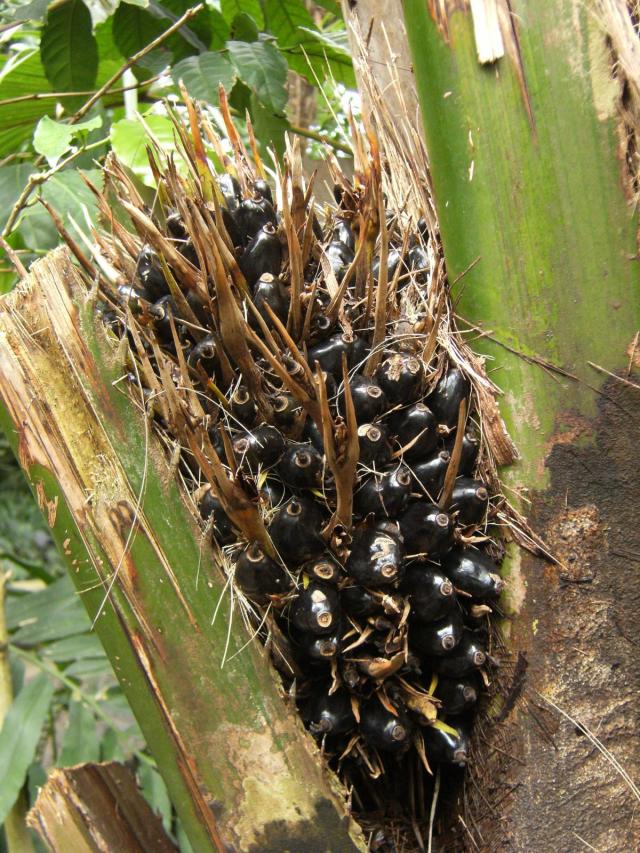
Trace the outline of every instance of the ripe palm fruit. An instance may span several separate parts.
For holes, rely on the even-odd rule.
[[[468,381],[458,368],[452,368],[441,378],[432,394],[427,399],[427,403],[437,418],[439,423],[451,428],[457,424],[459,408],[462,401],[468,397],[470,388]]]
[[[450,512],[457,512],[459,521],[465,525],[477,524],[483,520],[486,515],[489,502],[489,495],[485,484],[480,481],[465,477],[461,477],[456,480],[451,496],[450,507]]]
[[[391,449],[388,438],[388,431],[382,424],[362,424],[358,429],[359,453],[359,461],[365,465],[374,465],[377,469],[389,463],[391,456]]]
[[[205,521],[212,519],[213,534],[219,544],[224,545],[229,544],[234,541],[237,534],[233,527],[231,521],[225,512],[219,499],[209,490],[202,496],[199,508],[201,517]]]
[[[240,268],[248,283],[251,288],[265,273],[276,277],[280,271],[282,256],[282,247],[274,225],[268,220],[249,242],[239,261]]]
[[[356,415],[356,419],[359,424],[372,422],[379,416],[384,413],[388,406],[384,393],[378,383],[371,379],[355,373],[349,380],[350,390]],[[340,399],[340,405],[341,413],[344,409],[344,391]]]
[[[300,590],[292,606],[290,616],[292,623],[299,631],[316,635],[330,634],[335,630],[338,624],[340,613],[339,597],[335,588],[330,585],[312,581],[308,586]]]
[[[486,663],[486,652],[484,646],[471,631],[465,630],[459,643],[452,653],[439,659],[434,666],[437,672],[448,677],[458,678],[466,676],[481,668]]]
[[[419,621],[432,622],[443,617],[449,612],[456,602],[456,597],[453,585],[449,578],[438,569],[427,564],[410,567],[402,584],[402,592],[409,596],[412,616]]]
[[[280,279],[268,272],[263,272],[255,285],[253,296],[253,303],[257,311],[268,326],[272,326],[272,321],[267,310],[266,305],[276,315],[281,322],[286,323],[290,301],[289,296],[282,284]],[[252,311],[249,316],[249,324],[255,329],[259,329],[260,325]]]
[[[358,583],[367,586],[388,586],[400,580],[404,571],[402,542],[397,526],[388,522],[377,522],[376,524],[358,529],[355,533],[350,554],[346,564],[346,573]]]
[[[349,696],[346,690],[340,689],[333,693],[329,693],[330,684],[318,684],[310,699],[303,705],[302,716],[312,733],[316,735],[337,735],[347,733],[355,727],[355,721]]]
[[[296,566],[312,558],[320,555],[325,548],[325,543],[320,534],[323,519],[321,511],[315,502],[305,497],[295,497],[279,508],[273,517],[269,529],[269,534],[280,556],[289,564]]]
[[[447,715],[459,715],[469,710],[478,700],[478,693],[477,680],[475,676],[468,676],[464,678],[449,678],[440,676],[434,694],[441,702],[443,710]]]
[[[348,333],[338,333],[320,342],[309,349],[308,360],[310,365],[314,367],[316,360],[320,365],[321,369],[337,378],[342,377],[342,355],[346,355],[348,367],[352,367],[359,357],[363,349],[361,339]]]
[[[439,495],[443,487],[446,474],[450,461],[450,455],[448,451],[441,451],[426,461],[412,467],[414,477],[432,498],[436,499]]]
[[[466,432],[463,438],[459,465],[458,470],[458,474],[462,476],[471,476],[475,468],[478,457],[480,445],[479,441],[471,432]],[[452,433],[447,442],[446,447],[450,453],[455,443],[455,433]]]
[[[361,707],[360,732],[367,743],[379,750],[397,755],[401,755],[408,750],[411,744],[415,727],[405,711],[398,707],[396,715],[389,710],[374,696]]]
[[[464,625],[460,611],[453,608],[448,615],[434,622],[427,623],[423,622],[417,622],[412,627],[412,633],[413,645],[420,654],[427,657],[447,655],[453,651],[460,642],[463,635]]]
[[[455,587],[481,601],[497,597],[505,586],[498,573],[496,564],[483,552],[470,548],[455,548],[443,557],[442,562],[443,570],[451,580]]]
[[[469,757],[470,749],[469,739],[465,730],[458,726],[455,730],[455,734],[442,728],[430,726],[424,729],[425,744],[428,758],[436,763],[451,764],[464,767]]]
[[[454,522],[450,515],[440,510],[438,506],[422,501],[417,501],[409,506],[399,519],[400,527],[405,542],[405,546],[409,554],[418,555],[439,556],[451,548],[454,529]]]
[[[323,468],[323,456],[313,445],[296,443],[288,443],[283,455],[278,464],[278,473],[286,485],[296,488],[313,488],[319,485]]]
[[[392,420],[393,429],[399,441],[405,449],[403,455],[406,461],[424,462],[436,447],[438,438],[436,421],[434,415],[426,405],[420,402],[399,412]]]
[[[411,473],[405,466],[397,466],[390,471],[384,473],[371,475],[355,494],[355,509],[360,515],[365,516],[372,514],[378,517],[396,518],[406,506],[409,499],[411,484]]]
[[[416,356],[405,353],[397,353],[387,358],[376,371],[376,378],[383,390],[389,402],[393,404],[405,403],[409,400],[414,399],[418,396],[424,375],[424,367],[422,361]]]
[[[292,586],[292,580],[283,567],[266,555],[258,543],[253,541],[239,556],[235,565],[234,579],[242,591],[258,601],[268,600],[268,596],[286,593]]]
[[[168,285],[157,254],[151,246],[145,245],[141,250],[137,259],[137,274],[143,288],[149,292],[156,300],[168,292]]]
[[[282,455],[285,449],[285,441],[283,435],[274,427],[264,423],[250,431],[240,436],[233,441],[233,448],[241,463],[245,462],[254,472],[259,466],[267,468],[275,464]]]
[[[251,198],[247,198],[239,203],[235,216],[236,222],[247,240],[251,240],[261,229],[269,223],[276,227],[277,221],[275,211],[270,201],[258,193]]]
[[[344,577],[344,573],[341,567],[331,555],[328,553],[322,556],[308,562],[303,565],[302,570],[312,578],[325,583],[335,585]]]

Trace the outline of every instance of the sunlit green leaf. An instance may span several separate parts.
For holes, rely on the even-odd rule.
[[[221,82],[226,91],[230,91],[236,78],[236,70],[226,56],[220,53],[207,52],[196,56],[188,57],[175,65],[172,72],[173,78],[177,85],[179,79],[183,81],[189,93],[192,97],[214,103],[218,102],[218,86]]]
[[[45,115],[39,122],[35,129],[33,143],[36,151],[46,157],[50,166],[55,166],[60,158],[69,150],[72,140],[80,134],[97,128],[102,125],[102,118],[99,116],[71,125],[61,122],[57,122]]]
[[[98,68],[98,50],[92,30],[91,14],[82,0],[67,0],[50,8],[41,38],[40,51],[43,66],[48,80],[56,91],[70,92],[90,90],[94,86]],[[87,99],[82,95],[81,101]]]
[[[231,41],[228,44],[229,53],[241,79],[253,90],[260,101],[267,107],[278,113],[283,111],[287,101],[286,82],[287,64],[275,45],[266,41],[251,42]]]
[[[124,119],[112,124],[110,136],[113,149],[119,159],[148,185],[153,187],[153,177],[150,169],[146,152],[146,147],[150,141],[146,130],[141,121]],[[163,116],[151,115],[145,116],[144,120],[153,135],[159,142],[165,152],[176,150],[173,125],[170,120]]]
[[[66,767],[85,762],[97,762],[100,757],[100,746],[96,730],[96,722],[93,712],[81,701],[72,700],[69,704],[68,720],[63,734],[61,750],[57,760],[58,767]]]
[[[234,18],[239,14],[244,13],[252,17],[260,29],[264,26],[264,18],[261,5],[260,0],[220,0],[220,11],[228,23],[231,24]]]

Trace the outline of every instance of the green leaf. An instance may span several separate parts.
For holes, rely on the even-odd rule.
[[[213,51],[218,50],[223,48],[229,39],[230,30],[229,25],[221,13],[215,9],[209,9],[211,22],[212,34],[209,45],[209,49]]]
[[[304,36],[300,29],[301,27],[313,29],[314,23],[302,0],[264,0],[263,7],[267,28],[276,38],[280,47],[289,47],[298,43]]]
[[[113,671],[110,663],[106,657],[103,658],[90,658],[76,661],[65,668],[65,675],[82,679],[98,676],[102,678],[106,676],[113,676]]]
[[[153,811],[161,817],[165,830],[170,830],[172,819],[172,809],[171,804],[165,783],[157,770],[153,767],[147,764],[141,764],[137,773],[142,794],[150,805]]]
[[[83,633],[65,638],[50,643],[42,649],[40,653],[41,657],[59,663],[70,661],[83,660],[89,658],[105,658],[105,653],[97,636],[92,633]]]
[[[68,577],[62,577],[41,591],[27,594],[13,600],[7,614],[7,622],[9,630],[14,632],[11,639],[15,645],[29,646],[87,631],[90,626],[88,616]]]
[[[145,9],[125,3],[121,3],[112,18],[112,33],[115,44],[123,57],[128,59],[150,43],[168,28],[168,24],[164,23]]]
[[[0,157],[21,150],[25,142],[32,140],[34,124],[44,115],[55,115],[55,99],[41,99],[39,100],[24,100],[0,106]],[[46,94],[52,90],[44,73],[39,52],[26,52],[13,63],[6,63],[0,72],[0,100],[5,101],[39,93]]]
[[[82,0],[65,0],[65,2],[51,8],[42,32],[40,51],[42,62],[47,78],[55,90],[66,92],[91,90],[95,84],[98,67],[98,54],[97,45],[92,30],[91,14]]]
[[[50,166],[54,167],[58,161],[69,149],[72,141],[78,134],[101,127],[103,119],[99,116],[71,125],[55,121],[45,115],[39,122],[35,129],[33,143],[36,151],[46,157]]]
[[[290,68],[306,78],[312,83],[316,84],[316,76],[320,81],[331,76],[337,83],[341,83],[348,88],[356,88],[356,83],[351,54],[342,33],[330,34],[307,28],[301,26],[299,41],[295,45],[281,48]]]
[[[34,170],[31,164],[24,163],[22,164],[11,164],[6,166],[0,167],[0,230],[3,229],[9,215],[10,211],[17,200],[29,177]]]
[[[285,146],[284,134],[291,127],[285,116],[276,115],[257,100],[256,96],[252,94],[251,99],[250,113],[255,133],[262,147],[272,147],[281,158],[284,154]]]
[[[258,40],[259,36],[259,30],[257,25],[253,18],[245,13],[240,13],[233,18],[230,30],[229,40],[234,40],[252,42]]]
[[[217,104],[218,100],[218,83],[222,84],[228,93],[233,86],[236,76],[236,71],[227,57],[220,53],[207,52],[199,55],[186,58],[173,67],[172,76],[176,84],[182,79],[190,95],[194,98]]]
[[[286,84],[287,64],[276,47],[271,43],[264,41],[255,42],[229,41],[228,47],[232,61],[236,68],[241,79],[253,90],[260,101],[267,107],[278,113],[284,110],[287,100]]]
[[[220,10],[226,21],[231,24],[234,18],[239,14],[244,13],[251,16],[261,30],[264,26],[264,18],[261,5],[260,0],[220,0]]]
[[[69,705],[68,721],[63,735],[61,751],[58,757],[57,766],[66,767],[85,762],[97,762],[100,757],[100,745],[96,731],[96,722],[92,711],[81,701],[72,700]]]
[[[194,53],[204,52],[208,49],[213,33],[212,17],[209,10],[206,6],[202,10],[178,31],[170,36],[165,43],[167,48],[172,52],[172,64]],[[190,8],[194,5],[190,0],[150,0],[149,7],[150,13],[163,21],[163,28],[166,29],[175,22]]]
[[[119,159],[149,186],[154,186],[153,178],[146,153],[146,147],[150,141],[146,130],[141,121],[128,119],[124,119],[112,125],[110,135],[112,147]],[[173,125],[169,119],[163,116],[153,115],[144,116],[144,121],[154,136],[159,142],[166,153],[176,150]]]
[[[22,5],[11,11],[8,16],[11,20],[18,21],[42,21],[46,14],[49,0],[31,0],[33,1]]]
[[[25,781],[29,767],[34,759],[43,724],[47,716],[54,689],[54,682],[43,672],[31,680],[20,692],[10,707],[0,732],[0,778],[2,782],[0,789],[0,823],[3,823],[15,801]]]

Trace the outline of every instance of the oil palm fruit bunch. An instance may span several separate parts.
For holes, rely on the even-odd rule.
[[[274,658],[287,688],[294,683],[301,718],[323,747],[323,756],[352,791],[354,809],[366,824],[368,814],[385,815],[393,803],[410,801],[406,788],[424,775],[424,791],[436,766],[464,765],[469,757],[469,730],[491,659],[489,617],[503,586],[491,549],[492,488],[483,479],[470,372],[441,325],[447,292],[430,274],[430,247],[424,229],[386,209],[375,143],[359,139],[355,178],[350,182],[330,160],[336,206],[321,212],[313,203],[310,184],[304,184],[298,148],[289,144],[284,166],[269,183],[255,145],[253,163],[230,123],[231,158],[213,128],[188,101],[191,135],[176,121],[187,167],[182,172],[158,150],[149,153],[158,191],[150,206],[115,158],[108,164],[106,190],[97,194],[110,229],[97,237],[108,277],[100,286],[99,314],[108,329],[128,347],[132,396],[144,399],[155,428],[173,454],[182,483],[199,511],[202,526],[259,637],[268,631],[278,648]],[[127,227],[110,213],[114,205],[131,221]]]

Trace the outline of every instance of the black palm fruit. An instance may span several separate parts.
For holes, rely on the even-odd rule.
[[[411,489],[412,480],[410,471],[404,466],[397,466],[390,471],[379,474],[372,474],[354,494],[354,505],[357,512],[364,517],[370,514],[380,517],[395,518],[404,510],[408,502]]]
[[[315,581],[311,581],[306,587],[299,588],[297,597],[291,606],[290,619],[295,628],[302,632],[318,635],[325,635],[333,633],[339,625],[340,611],[339,595],[333,586]]]
[[[283,567],[264,553],[258,542],[252,542],[239,556],[235,565],[234,579],[239,588],[246,594],[260,603],[268,600],[268,596],[286,593],[292,588],[293,584],[289,575]]]
[[[278,465],[278,473],[286,485],[296,488],[317,488],[320,483],[324,464],[322,455],[312,444],[289,443]]]
[[[295,419],[299,416],[302,410],[301,404],[293,395],[286,393],[280,393],[271,399],[275,420],[278,425],[284,427],[291,425]]]
[[[435,763],[451,764],[459,766],[463,766],[467,763],[470,752],[470,747],[468,735],[464,729],[456,726],[456,735],[437,727],[429,726],[424,729],[425,746],[428,758]]]
[[[216,349],[216,345],[215,340],[212,335],[207,335],[198,342],[191,350],[188,357],[188,362],[190,366],[195,367],[199,364],[209,375],[214,374],[217,366]]]
[[[336,658],[340,650],[342,627],[329,634],[320,636],[307,632],[300,632],[298,640],[298,651],[302,657],[312,664],[317,666],[322,665],[330,665],[332,661]]]
[[[402,404],[418,396],[423,379],[424,371],[423,363],[418,357],[404,353],[397,353],[387,358],[379,367],[376,372],[376,378],[385,393],[388,401],[391,405]]]
[[[177,247],[181,255],[197,268],[200,268],[200,263],[194,243],[190,240],[180,242]]]
[[[277,479],[272,477],[268,477],[262,484],[259,490],[259,498],[267,507],[274,508],[279,506],[285,500],[286,492],[284,485]]]
[[[398,250],[390,247],[388,252],[387,261],[387,284],[391,283],[402,261],[402,256]],[[374,281],[378,281],[380,273],[380,266],[381,260],[378,255],[374,260],[372,266],[372,273]],[[400,289],[402,286],[402,280],[399,284]]]
[[[354,533],[351,551],[346,564],[347,574],[360,584],[375,586],[388,586],[401,579],[404,571],[402,541],[396,525],[389,522],[378,522],[374,525],[362,527]]]
[[[347,245],[340,241],[332,240],[325,250],[325,254],[338,281],[340,282],[344,276],[348,267],[354,259],[354,253]]]
[[[425,249],[418,243],[410,248],[407,257],[407,264],[410,269],[416,273],[416,280],[420,283],[426,282],[429,272],[430,264],[428,255]]]
[[[461,476],[470,476],[473,474],[478,458],[480,444],[478,439],[470,432],[466,432],[462,441],[460,460],[457,473]],[[446,449],[450,452],[452,451],[455,443],[455,433],[451,434],[446,443]]]
[[[304,572],[312,578],[322,582],[336,585],[344,576],[344,572],[342,568],[332,556],[328,554],[324,555],[308,562],[303,565],[302,570]]]
[[[254,193],[260,196],[268,201],[273,206],[273,197],[271,189],[269,185],[266,181],[262,179],[257,179],[253,184]]]
[[[358,374],[354,374],[349,381],[357,423],[370,423],[386,411],[388,407],[386,399],[381,387],[376,381]],[[344,392],[340,394],[339,404],[340,412],[345,415]]]
[[[446,552],[452,545],[452,540],[454,529],[453,519],[436,505],[422,501],[418,501],[410,505],[400,518],[400,526],[408,554],[415,555],[427,555],[431,557],[438,556]]]
[[[250,198],[244,199],[239,205],[235,215],[236,220],[240,229],[248,241],[252,239],[268,222],[274,226],[278,225],[275,211],[271,203],[259,194]]]
[[[255,473],[258,467],[268,468],[277,462],[285,450],[285,440],[281,433],[273,426],[264,423],[233,440],[234,450],[241,464],[246,462],[251,469]]]
[[[349,695],[346,690],[340,689],[330,694],[330,684],[319,684],[310,698],[304,705],[302,709],[302,718],[307,724],[311,732],[316,735],[333,735],[344,734],[352,730],[356,722],[353,713]]]
[[[457,424],[460,402],[468,397],[470,389],[469,382],[458,368],[453,368],[441,377],[434,390],[429,396],[426,401],[440,423],[453,428]]]
[[[256,415],[256,407],[253,399],[245,386],[240,385],[233,394],[230,401],[232,414],[237,419],[245,426],[251,426],[255,419]]]
[[[342,355],[345,354],[347,358],[347,366],[352,367],[361,359],[364,352],[364,342],[356,336],[345,333],[338,333],[320,342],[308,350],[308,362],[314,370],[316,360],[320,365],[321,369],[338,379],[342,379]]]
[[[427,657],[439,657],[450,654],[461,641],[464,629],[464,623],[459,609],[453,608],[448,615],[436,621],[428,623],[424,622],[416,622],[411,625],[411,642],[416,651]]]
[[[266,310],[266,304],[282,322],[286,324],[290,300],[288,292],[279,279],[266,272],[260,278],[255,286],[253,297],[253,303],[269,328],[273,324]],[[253,329],[259,330],[259,324],[253,313],[249,311],[248,318]]]
[[[242,194],[240,185],[237,179],[229,173],[225,173],[218,177],[218,185],[226,202],[229,209],[235,211],[242,199]]]
[[[470,525],[480,523],[486,516],[489,503],[489,495],[486,485],[481,481],[459,476],[454,485],[449,506],[450,512],[457,513],[457,520],[463,525]]]
[[[263,274],[267,273],[275,277],[279,274],[282,260],[282,246],[274,225],[268,221],[255,235],[248,244],[239,260],[239,266],[249,286],[253,287]]]
[[[497,597],[505,586],[498,573],[498,567],[485,553],[471,548],[456,547],[442,558],[442,564],[443,570],[457,588],[479,600],[491,599]]]
[[[147,290],[153,299],[157,299],[168,292],[168,286],[156,251],[150,245],[144,245],[141,250],[136,261],[136,267],[137,275],[144,289]]]
[[[308,497],[294,497],[279,508],[273,517],[268,530],[276,550],[288,565],[298,565],[323,553],[327,546],[320,534],[323,518],[321,511],[316,503]]]
[[[380,600],[373,593],[359,585],[354,585],[342,588],[341,593],[341,601],[346,611],[356,617],[364,617],[379,613],[383,610]]]
[[[443,487],[446,474],[450,461],[450,455],[448,451],[441,451],[426,461],[412,466],[412,470],[415,477],[422,487],[433,499],[437,499]]]
[[[203,520],[206,521],[212,518],[213,524],[213,534],[220,545],[225,545],[235,541],[237,534],[228,516],[224,510],[218,498],[209,490],[204,495],[201,499],[199,507],[200,514]]]
[[[233,246],[240,248],[244,246],[246,242],[245,237],[237,221],[235,213],[229,207],[222,207],[221,211],[223,223]]]
[[[118,285],[117,291],[119,302],[125,305],[135,314],[140,314],[143,308],[143,303],[152,301],[152,297],[149,291],[140,286],[136,287],[128,284]]]
[[[333,235],[332,240],[334,241],[343,243],[352,253],[355,249],[355,236],[350,222],[344,218],[337,219],[333,229]]]
[[[374,696],[362,705],[360,713],[361,717],[359,729],[366,743],[375,748],[382,751],[400,755],[407,751],[412,742],[415,729],[414,725],[404,710],[398,709],[395,715],[390,711]]]
[[[391,458],[391,448],[388,438],[388,431],[386,427],[381,424],[372,424],[368,423],[362,425],[358,428],[359,450],[359,460],[363,465],[374,466],[379,469],[387,464]]]
[[[452,608],[456,601],[456,596],[452,582],[440,569],[426,564],[410,567],[402,584],[402,592],[410,597],[412,617],[425,622],[432,622],[445,616]]]
[[[454,650],[448,655],[434,662],[434,668],[438,673],[448,677],[457,678],[467,676],[481,668],[486,661],[486,653],[484,645],[477,635],[465,628],[460,641]]]
[[[180,322],[180,320],[176,314],[176,309],[173,297],[169,295],[165,295],[149,306],[148,311],[153,319],[154,328],[158,336],[164,343],[173,344],[174,339],[171,329],[170,317],[173,317],[175,327],[180,339],[186,339],[186,328]]]
[[[312,318],[310,332],[310,338],[313,343],[316,343],[327,338],[334,327],[334,324],[331,319],[319,311],[315,311]]]
[[[311,418],[308,418],[305,423],[303,434],[303,438],[311,442],[314,447],[322,453],[324,453],[324,442],[323,435],[315,421]]]
[[[412,442],[411,446],[404,450],[404,458],[409,462],[424,462],[436,447],[438,438],[437,425],[434,415],[424,403],[417,403],[401,411],[391,420],[391,428],[404,448]]]
[[[186,229],[184,221],[178,210],[171,210],[166,217],[166,226],[170,236],[176,240],[186,240],[189,236]]]
[[[448,715],[457,715],[466,712],[477,702],[479,695],[476,675],[472,675],[462,678],[450,678],[439,676],[434,695],[442,702],[442,711]]]

